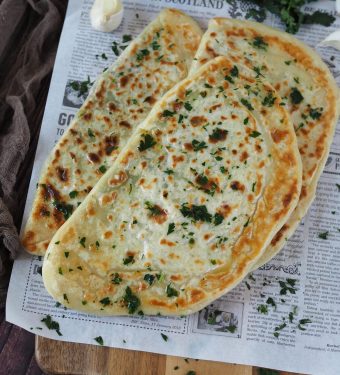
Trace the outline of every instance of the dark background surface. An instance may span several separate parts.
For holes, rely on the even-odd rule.
[[[14,111],[8,104],[7,96],[10,90],[15,91],[22,102],[30,134],[28,151],[18,170],[13,195],[14,204],[10,207],[15,225],[19,231],[21,222],[42,119],[52,72],[55,55],[67,5],[67,0],[0,0],[0,25],[0,47],[6,47],[0,50],[0,111],[2,115],[0,119],[0,135],[4,137],[13,123]],[[18,327],[5,322],[5,308],[6,294],[11,268],[11,261],[8,253],[4,248],[0,237],[0,251],[4,266],[0,274],[0,374],[13,375],[29,374],[33,375],[44,374],[39,368],[34,358],[34,335]],[[53,17],[47,31],[46,27],[46,17]],[[23,73],[20,82],[15,82],[19,72]],[[32,46],[39,42],[42,49],[38,50]],[[41,30],[46,30],[46,40],[44,35],[38,35]],[[27,96],[32,96],[31,100],[27,100]],[[0,185],[0,196],[2,195]],[[35,81],[31,79],[37,77]]]

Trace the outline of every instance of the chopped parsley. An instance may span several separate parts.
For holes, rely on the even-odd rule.
[[[128,257],[123,259],[123,264],[126,265],[131,264],[129,263],[133,264],[135,262],[134,257],[133,255],[129,255]]]
[[[113,275],[112,282],[112,283],[118,285],[122,282],[122,278],[120,277],[118,273],[116,273]]]
[[[209,224],[212,220],[212,216],[208,211],[206,206],[204,205],[191,205],[191,207],[188,207],[186,203],[184,203],[181,208],[180,211],[184,217],[188,217],[192,218],[194,222],[198,221],[209,222]]]
[[[338,192],[340,192],[340,184],[336,184],[338,183],[335,184],[338,189]]]
[[[124,34],[122,37],[122,43],[126,43],[130,42],[133,38],[132,35],[130,35]]]
[[[240,100],[243,105],[249,110],[254,110],[254,109],[251,104],[247,99],[243,98],[240,99],[242,100]]]
[[[169,175],[172,174],[174,174],[174,171],[170,169],[167,169],[163,172]]]
[[[145,281],[151,286],[153,283],[156,277],[155,275],[149,274],[145,274],[144,278],[144,282]]]
[[[104,342],[102,337],[100,336],[96,337],[94,339],[99,345],[103,346]]]
[[[54,321],[50,315],[47,315],[46,317],[41,320],[41,322],[43,322],[49,330],[55,330],[58,335],[61,336],[62,336],[61,332],[60,331],[60,326],[58,322]]]
[[[301,319],[300,321],[299,319],[298,328],[298,329],[304,331],[306,330],[305,325],[313,322],[309,319]]]
[[[145,139],[143,140],[141,140],[139,145],[138,148],[139,151],[142,152],[156,145],[156,141],[154,139],[152,135],[148,134],[144,134],[141,136]]]
[[[155,51],[160,49],[160,45],[155,39],[151,44],[152,49]]]
[[[64,202],[57,201],[53,201],[52,204],[59,212],[63,213],[65,221],[66,220],[71,216],[71,215],[73,211],[73,205],[64,203]]]
[[[195,139],[191,141],[193,148],[193,150],[197,152],[198,151],[199,151],[208,147],[206,144],[207,143],[203,141],[199,141]]]
[[[204,85],[205,88],[212,88],[212,86],[210,84],[206,83]]]
[[[319,107],[321,108],[312,108],[309,110],[309,114],[312,119],[317,120],[321,117],[323,109],[323,108]]]
[[[288,292],[292,294],[295,294],[297,289],[295,287],[296,281],[297,280],[288,278],[287,277],[286,282],[282,281],[279,281],[279,284],[281,288],[280,293],[280,295],[287,295],[287,291]]]
[[[233,66],[233,67],[230,71],[230,75],[233,77],[238,77],[239,75],[239,71],[237,67],[238,66]]]
[[[110,305],[111,302],[109,297],[106,297],[104,298],[99,301],[104,307]]]
[[[174,232],[175,228],[175,223],[170,223],[168,227],[167,235],[168,235]]]
[[[223,222],[224,218],[221,214],[217,213],[214,216],[214,225],[217,226],[221,224]]]
[[[257,311],[262,314],[268,314],[268,306],[263,304],[262,304],[257,307]]]
[[[274,329],[275,333],[274,331],[274,335],[277,339],[279,336],[279,331],[283,330],[287,325],[285,322],[280,325],[275,327]]]
[[[275,310],[277,306],[273,298],[271,297],[269,297],[266,302],[269,306],[270,304]]]
[[[88,128],[88,134],[91,138],[95,138],[95,134],[93,133],[92,129]]]
[[[243,124],[246,125],[249,123],[249,117],[248,117],[244,119]]]
[[[168,110],[164,110],[162,114],[163,117],[170,117],[174,116],[174,115],[176,112]]]
[[[259,49],[266,50],[268,46],[268,43],[265,42],[262,36],[257,36],[253,39],[252,44],[253,46]]]
[[[273,92],[271,92],[263,99],[262,104],[263,105],[269,107],[273,106],[274,102],[275,103],[276,98],[277,97],[273,96]]]
[[[150,53],[151,52],[147,49],[143,49],[139,51],[138,51],[136,55],[137,62],[138,61],[142,61],[144,58],[145,57],[149,55]]]
[[[257,131],[252,131],[249,136],[253,138],[256,138],[261,135],[261,133]]]
[[[126,306],[127,306],[129,314],[131,314],[135,313],[140,305],[140,300],[137,296],[133,294],[131,289],[130,287],[126,287],[125,291],[125,295],[123,297],[123,301]]]
[[[63,297],[66,302],[69,303],[68,297],[67,294],[63,294]]]
[[[77,198],[78,192],[76,191],[72,191],[69,193],[69,197],[72,199],[74,199],[76,196]]]
[[[162,339],[166,342],[168,341],[168,336],[162,333],[161,334]]]
[[[192,106],[189,102],[185,102],[184,104],[184,108],[188,111],[191,111],[193,107]]]
[[[90,87],[90,86],[94,83],[90,81],[90,77],[88,75],[88,79],[85,81],[80,81],[82,82],[76,81],[71,81],[69,85],[73,90],[78,92],[78,94],[77,96],[79,97],[87,95],[88,92]]]
[[[107,170],[107,169],[105,165],[101,165],[99,168],[99,170],[103,175]]]
[[[304,98],[300,92],[295,86],[291,91],[290,93],[290,97],[291,101],[293,104],[297,104],[301,103],[304,99]]]
[[[177,297],[179,294],[177,290],[170,285],[172,284],[168,284],[166,289],[166,293],[168,297]]]
[[[82,237],[79,242],[81,245],[81,246],[85,248],[86,246],[85,247],[86,237]]]
[[[67,259],[69,256],[69,252],[68,251],[66,252],[65,250],[64,255]]]
[[[212,134],[209,135],[209,139],[216,142],[225,140],[226,137],[228,133],[228,131],[217,127],[213,130]]]
[[[318,234],[318,238],[325,240],[326,240],[328,239],[329,231],[326,231]]]
[[[233,78],[228,75],[227,74],[224,78],[224,79],[232,84],[234,84],[234,80],[232,79]]]

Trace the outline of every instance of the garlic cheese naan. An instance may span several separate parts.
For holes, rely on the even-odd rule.
[[[288,34],[255,22],[219,18],[210,20],[208,29],[202,38],[201,43],[191,68],[191,74],[195,73],[197,69],[208,61],[218,56],[226,56],[236,63],[242,63],[252,70],[255,77],[266,79],[276,90],[282,98],[282,105],[288,110],[294,125],[303,166],[303,183],[299,202],[296,208],[288,220],[278,232],[255,267],[257,268],[269,260],[282,248],[286,241],[292,234],[307,211],[314,198],[318,180],[325,164],[332,140],[339,113],[338,102],[339,98],[337,85],[329,70],[315,51]]]
[[[253,77],[248,69],[222,56],[213,60],[169,91],[156,105],[128,142],[110,169],[101,179],[77,210],[55,235],[50,244],[43,265],[43,280],[48,291],[57,301],[73,309],[103,315],[136,313],[178,315],[195,312],[225,293],[240,282],[253,266],[297,204],[301,186],[301,164],[295,133],[289,116],[273,86]]]
[[[95,87],[78,113],[68,130],[55,147],[41,174],[32,210],[24,231],[22,241],[25,248],[30,252],[37,255],[44,255],[50,240],[58,229],[72,214],[75,209],[84,199],[99,179],[111,165],[139,123],[144,120],[156,101],[175,84],[187,76],[188,70],[201,38],[201,30],[191,18],[179,11],[165,8],[159,15],[129,46],[117,60],[97,81]]]

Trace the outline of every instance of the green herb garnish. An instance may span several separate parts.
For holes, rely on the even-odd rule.
[[[172,287],[171,288],[171,284],[168,284],[166,289],[166,293],[168,297],[177,297],[179,294],[177,290]]]
[[[268,46],[268,43],[265,42],[262,36],[257,36],[253,39],[252,44],[253,46],[259,49],[266,50]]]
[[[86,237],[82,237],[79,242],[81,245],[81,246],[85,248],[86,246],[85,247]]]
[[[69,196],[72,200],[73,199],[78,196],[78,192],[76,191],[71,191],[69,194]]]
[[[96,337],[94,339],[99,345],[103,346],[104,342],[102,337],[100,336]]]
[[[261,135],[261,133],[257,131],[252,131],[249,136],[253,138],[256,138]]]
[[[145,139],[143,140],[141,140],[139,145],[138,148],[139,151],[142,152],[152,147],[156,144],[156,142],[153,137],[152,135],[148,134],[144,134],[141,136]]]
[[[194,222],[198,221],[209,222],[209,224],[212,220],[212,216],[208,211],[206,206],[204,205],[191,205],[191,207],[188,207],[186,203],[182,205],[180,211],[184,217],[188,217],[192,218]]]
[[[99,301],[104,307],[110,305],[111,302],[109,297],[106,297],[104,298]]]
[[[107,170],[107,169],[105,165],[101,165],[99,168],[99,170],[103,175]]]
[[[162,333],[161,334],[162,339],[166,342],[168,341],[168,336]]]
[[[297,104],[301,103],[304,99],[304,98],[300,92],[295,86],[291,91],[290,93],[290,97],[291,101],[293,104]]]
[[[328,239],[329,231],[324,231],[326,232],[319,233],[318,236],[320,239],[326,240]]]
[[[149,274],[145,274],[144,278],[144,282],[145,281],[151,286],[153,283],[156,277],[155,275]]]
[[[131,289],[130,287],[126,287],[125,292],[125,294],[123,298],[123,302],[124,302],[128,309],[129,314],[134,314],[140,305],[140,300],[137,296],[133,294]]]
[[[58,322],[54,321],[50,315],[47,315],[46,317],[41,320],[41,322],[43,322],[49,330],[55,330],[59,336],[63,336],[62,335],[60,331],[60,327]]]
[[[263,105],[269,107],[273,106],[274,102],[275,103],[276,98],[277,97],[273,96],[273,92],[271,92],[263,99],[262,104]]]
[[[128,257],[123,259],[123,264],[126,265],[131,264],[129,263],[133,264],[135,262],[134,257],[133,255],[129,255]]]
[[[52,204],[59,212],[63,213],[65,221],[66,220],[71,216],[71,215],[73,211],[73,205],[64,203],[64,202],[57,201],[53,201]]]
[[[174,232],[175,228],[175,223],[170,223],[168,227],[167,235],[168,235]]]
[[[118,273],[116,273],[113,275],[112,282],[114,284],[119,285],[122,281],[122,279]]]
[[[207,143],[203,141],[199,141],[195,139],[191,141],[191,143],[193,147],[193,150],[197,152],[198,151],[199,151],[208,147],[206,144]]]
[[[244,98],[240,98],[242,99],[240,100],[243,105],[249,110],[254,110],[254,109],[249,101]]]

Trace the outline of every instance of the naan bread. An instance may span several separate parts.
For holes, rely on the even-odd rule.
[[[282,98],[282,104],[290,113],[296,133],[303,166],[303,183],[299,203],[289,219],[278,232],[254,268],[257,268],[272,258],[284,245],[286,241],[292,234],[305,214],[314,199],[318,180],[322,171],[328,155],[339,113],[338,104],[339,95],[335,81],[327,67],[313,50],[288,34],[255,22],[217,18],[210,21],[208,29],[204,35],[191,69],[191,75],[203,64],[217,56],[227,56],[236,63],[242,63],[249,67],[257,77],[264,77],[269,83],[273,85]]]
[[[280,104],[281,100],[270,85],[252,77],[248,69],[221,56],[207,64],[189,79],[180,82],[157,103],[145,121],[140,125],[111,168],[102,178],[74,214],[55,235],[49,246],[43,265],[43,280],[48,291],[56,300],[73,309],[104,315],[136,313],[179,315],[197,311],[235,286],[247,273],[296,206],[301,189],[301,164],[295,133],[288,114]]]
[[[42,172],[32,210],[24,231],[22,241],[25,248],[30,252],[37,255],[44,255],[50,240],[58,229],[69,217],[76,208],[84,199],[105,171],[110,167],[138,124],[147,116],[155,102],[176,83],[186,77],[191,63],[198,46],[202,33],[197,24],[188,16],[177,10],[165,9],[159,15],[129,46],[113,65],[97,80],[95,88],[84,103],[68,130],[55,147]]]

